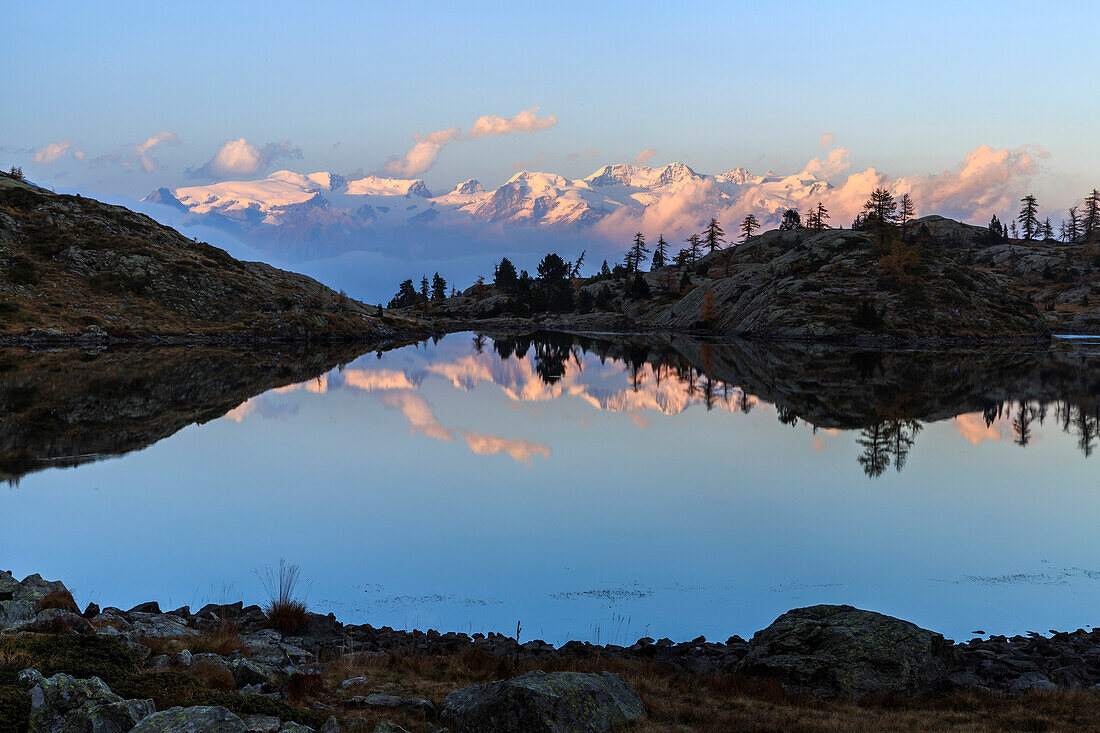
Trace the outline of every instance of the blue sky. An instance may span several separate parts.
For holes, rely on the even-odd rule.
[[[1098,95],[1095,8],[1084,2],[1060,2],[1053,8],[1021,3],[925,3],[894,8],[863,2],[811,3],[581,3],[218,3],[195,1],[186,3],[9,3],[4,10],[5,41],[0,56],[13,72],[0,77],[0,98],[6,99],[0,153],[40,182],[94,193],[139,196],[158,185],[183,185],[186,170],[203,166],[226,140],[243,137],[256,146],[288,140],[303,156],[273,165],[297,170],[374,171],[412,146],[413,136],[456,126],[466,130],[483,114],[509,117],[537,105],[558,124],[540,131],[452,143],[421,176],[436,191],[471,176],[497,186],[520,164],[580,177],[604,163],[630,160],[653,147],[652,165],[681,160],[703,172],[739,167],[793,173],[820,152],[819,137],[827,131],[850,152],[852,172],[871,166],[894,175],[937,173],[952,168],[980,144],[999,149],[1035,145],[1047,153],[1033,187],[1052,206],[1067,205],[1097,184],[1100,150],[1093,122]],[[93,159],[126,150],[163,131],[177,136],[151,151],[151,173],[136,164],[90,166]],[[67,154],[47,165],[32,162],[34,151],[69,140]]]

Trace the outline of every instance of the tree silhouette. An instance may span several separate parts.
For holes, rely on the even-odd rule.
[[[890,442],[886,423],[879,422],[863,429],[856,443],[862,447],[863,451],[857,460],[867,475],[872,478],[880,476],[890,465]]]
[[[704,231],[702,237],[710,253],[713,253],[719,249],[724,241],[724,232],[717,219],[712,217]]]
[[[1030,194],[1021,199],[1022,205],[1021,209],[1017,218],[1026,241],[1032,240],[1039,231],[1040,225],[1037,216],[1037,200],[1034,195]]]
[[[742,242],[747,242],[750,237],[759,229],[760,225],[754,214],[749,213],[742,222],[740,227],[740,231],[742,235]]]
[[[415,306],[419,303],[420,297],[415,288],[411,279],[407,279],[400,284],[398,292],[388,304],[388,308],[403,308]]]
[[[655,269],[663,267],[667,264],[667,243],[663,238],[663,234],[659,236],[657,244],[655,245],[651,262],[651,269]]]
[[[422,278],[420,285],[420,294],[424,300],[429,300],[429,280],[425,274]]]
[[[815,231],[821,231],[827,228],[826,222],[830,217],[828,211],[820,201],[807,217],[807,227]]]
[[[1100,190],[1093,189],[1089,196],[1085,200],[1085,210],[1082,222],[1082,235],[1085,242],[1090,243],[1100,236]]]
[[[783,213],[779,229],[784,231],[797,229],[802,226],[800,214],[796,209],[790,208]]]
[[[892,224],[897,217],[897,203],[892,195],[886,188],[880,187],[873,190],[863,208],[863,224],[880,228]]]
[[[897,217],[902,229],[902,236],[904,237],[908,222],[915,216],[915,207],[909,193],[904,193],[899,204]]]
[[[626,256],[626,262],[627,270],[631,273],[635,273],[639,270],[641,263],[645,261],[650,250],[646,247],[644,234],[637,232],[634,237],[633,243]]]
[[[698,234],[691,234],[686,240],[689,246],[685,250],[687,254],[688,264],[693,265],[699,258],[702,240],[700,238]]]
[[[516,269],[509,259],[505,257],[500,262],[495,269],[494,276],[494,283],[498,289],[506,293],[514,293],[516,289],[517,279]]]
[[[444,278],[443,279],[437,271],[432,280],[431,292],[432,292],[432,300],[443,300],[446,296],[446,282]]]
[[[1063,222],[1066,234],[1065,241],[1070,242],[1076,242],[1080,234],[1080,219],[1078,213],[1077,207],[1073,206],[1068,210],[1069,218]]]
[[[886,428],[886,434],[896,471],[900,472],[906,463],[909,454],[915,442],[916,435],[924,428],[918,421],[909,419],[893,419],[888,422]]]

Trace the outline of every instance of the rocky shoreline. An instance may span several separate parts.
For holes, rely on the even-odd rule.
[[[685,642],[644,638],[629,646],[572,641],[556,647],[538,639],[521,643],[504,635],[391,629],[341,623],[332,615],[308,614],[304,629],[292,636],[273,629],[263,608],[238,602],[164,611],[153,601],[126,610],[89,604],[81,613],[62,583],[31,575],[21,581],[0,571],[0,642],[47,635],[58,638],[91,638],[119,649],[142,673],[181,672],[225,681],[223,687],[243,699],[282,701],[293,698],[295,686],[336,673],[332,700],[314,703],[311,715],[326,718],[326,730],[356,729],[352,718],[341,728],[349,710],[396,708],[434,722],[446,722],[438,704],[427,699],[396,696],[361,677],[336,678],[353,663],[410,658],[467,659],[476,656],[508,669],[544,666],[553,669],[584,663],[591,669],[631,663],[692,674],[777,681],[788,692],[826,700],[888,694],[923,697],[957,693],[1002,697],[1042,691],[1100,690],[1100,630],[1006,637],[994,636],[956,643],[906,621],[846,606],[816,606],[789,611],[748,641],[736,635],[718,643],[701,637]],[[18,671],[35,705],[45,705],[44,691],[51,684],[42,670]],[[199,649],[231,627],[235,648]],[[584,686],[600,682],[582,674]],[[274,727],[263,730],[306,730]]]

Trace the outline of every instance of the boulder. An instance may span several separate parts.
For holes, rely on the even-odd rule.
[[[377,724],[373,729],[373,733],[410,733],[408,730],[395,723],[388,721],[384,721]]]
[[[249,731],[253,733],[278,733],[282,725],[281,720],[275,716],[259,714],[245,716],[243,720]]]
[[[137,637],[156,638],[166,638],[176,636],[191,636],[199,634],[198,630],[188,627],[186,620],[174,615],[138,612],[128,612],[132,629]]]
[[[125,700],[113,692],[98,678],[78,679],[66,674],[58,674],[46,679],[37,670],[25,670],[19,674],[20,681],[31,690],[30,730],[57,733],[124,733],[154,712],[153,700]]]
[[[422,712],[429,715],[435,712],[435,705],[428,700],[417,698],[406,698],[388,694],[377,693],[364,696],[355,696],[342,701],[346,707],[361,708],[376,708],[402,709],[412,712]]]
[[[8,571],[0,571],[0,601],[12,600],[14,594],[14,590],[18,587],[19,583]]]
[[[17,600],[7,600],[5,601],[0,601],[0,630],[5,630],[17,625],[35,618],[35,604],[29,601]]]
[[[1025,672],[1013,682],[1009,688],[1009,693],[1014,695],[1032,691],[1049,691],[1057,689],[1057,686],[1053,683],[1043,674],[1036,672]]]
[[[442,721],[457,731],[496,731],[500,733],[514,732],[605,731],[615,725],[645,717],[646,711],[637,692],[617,674],[606,672],[592,674],[572,672],[547,672],[537,671],[506,680],[470,686],[451,693],[445,698],[441,712]]]
[[[229,661],[229,667],[237,687],[243,687],[247,685],[267,685],[271,687],[277,687],[283,678],[278,668],[260,663],[246,658],[240,658]]]
[[[53,608],[45,610],[39,613],[32,619],[18,624],[10,628],[11,631],[18,631],[53,634],[62,633],[92,633],[94,630],[91,624],[81,616],[66,610]]]
[[[223,707],[196,706],[198,707],[177,707],[148,716],[132,729],[131,733],[249,733],[249,729],[242,719]]]
[[[36,606],[46,596],[58,591],[69,592],[61,581],[47,581],[37,574],[33,574],[23,579],[13,591],[13,600],[27,601]]]
[[[753,636],[748,653],[737,666],[736,670],[747,675],[778,678],[787,688],[802,690],[821,697],[858,696],[875,693],[917,694],[939,688],[946,682],[952,646],[941,635],[896,618],[848,606],[820,605],[788,611],[771,625]]]

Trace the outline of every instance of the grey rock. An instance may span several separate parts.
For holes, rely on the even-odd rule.
[[[188,650],[184,649],[176,654],[174,660],[177,665],[183,667],[189,667],[193,661],[193,654]]]
[[[386,694],[377,693],[372,695],[350,697],[342,702],[346,707],[367,708],[378,708],[401,709],[429,714],[434,713],[435,707],[433,703],[427,700],[418,698],[407,698]]]
[[[1049,680],[1046,676],[1036,672],[1025,672],[1010,685],[1009,689],[1009,693],[1014,695],[1032,691],[1048,691],[1057,689],[1057,686]]]
[[[47,581],[37,574],[33,574],[23,579],[13,591],[13,600],[27,601],[36,606],[46,596],[56,591],[68,591],[61,581]]]
[[[319,729],[319,733],[340,733],[340,727],[335,715],[331,715]]]
[[[132,624],[122,616],[108,611],[104,611],[94,616],[90,621],[101,630],[105,628],[114,628],[121,632],[130,632],[133,628]]]
[[[278,668],[246,658],[239,658],[229,661],[229,668],[238,687],[242,687],[246,685],[260,685],[277,686],[281,681],[281,674]]]
[[[347,679],[342,682],[339,689],[344,690],[348,689],[352,687],[359,686],[367,684],[367,678],[361,676]]]
[[[5,571],[0,571],[0,600],[13,600],[14,590],[18,587],[19,583],[11,574]]]
[[[20,681],[26,685],[33,684],[31,699],[30,730],[57,733],[125,733],[154,711],[153,701],[149,700],[125,700],[111,691],[99,678],[78,679],[66,674],[58,674],[46,679],[35,670],[26,670],[20,674]]]
[[[229,664],[224,658],[219,655],[212,653],[193,654],[190,669],[195,670],[202,668],[206,668],[220,675],[233,678],[233,674]]]
[[[176,636],[191,636],[199,634],[198,630],[188,627],[186,620],[172,614],[157,614],[137,612],[128,613],[134,633],[140,637],[155,638],[164,638]]]
[[[45,610],[39,613],[32,619],[9,627],[9,631],[40,633],[92,633],[93,629],[92,625],[81,616],[66,610],[53,608]]]
[[[310,727],[291,721],[290,721],[284,723],[277,733],[313,733],[314,729]]]
[[[441,711],[442,720],[459,731],[539,732],[578,731],[605,731],[616,725],[645,717],[646,713],[638,693],[617,674],[606,672],[591,674],[572,672],[545,672],[537,671],[507,680],[475,685],[452,692],[444,701]]]
[[[130,652],[133,659],[137,662],[143,662],[151,656],[152,650],[143,644],[126,639],[123,639],[123,643]]]
[[[389,721],[384,721],[377,724],[374,729],[373,733],[410,733],[408,730],[397,724]]]
[[[788,688],[803,690],[822,697],[879,693],[916,694],[932,690],[946,683],[950,646],[942,636],[902,620],[849,606],[820,605],[788,611],[771,625],[753,636],[749,652],[736,668],[747,675],[778,678]]]
[[[249,729],[242,719],[223,707],[214,707],[199,706],[187,708],[177,707],[150,715],[132,729],[130,733],[249,733]]]
[[[19,600],[7,600],[5,601],[0,601],[0,630],[4,630],[33,619],[35,618],[35,604],[29,601]]]
[[[282,726],[282,722],[278,717],[274,716],[257,714],[244,717],[243,720],[249,731],[256,733],[277,733]]]

